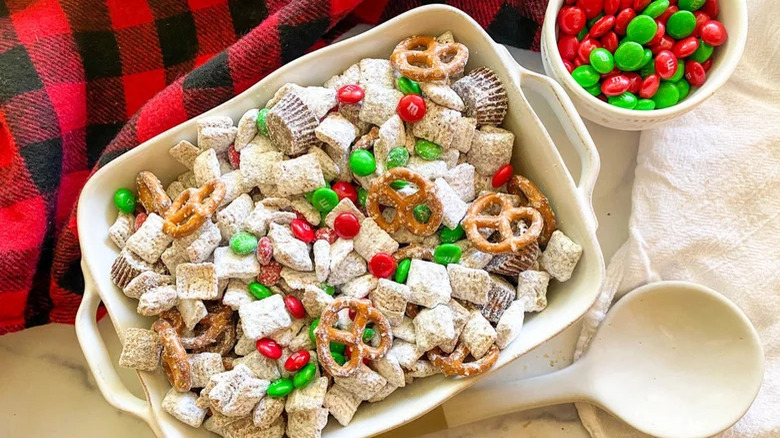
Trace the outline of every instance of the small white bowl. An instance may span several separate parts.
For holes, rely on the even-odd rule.
[[[564,0],[550,0],[544,20],[541,41],[541,51],[544,68],[547,75],[557,80],[563,87],[574,103],[581,116],[606,127],[624,130],[645,130],[683,115],[702,103],[724,84],[734,71],[743,53],[747,35],[747,8],[745,0],[719,0],[720,11],[716,19],[722,22],[728,33],[728,40],[721,47],[716,47],[712,56],[713,62],[707,74],[706,82],[699,88],[692,87],[689,95],[680,103],[669,108],[647,111],[628,110],[608,104],[590,95],[576,82],[565,68],[557,47],[557,31],[556,24],[558,12],[563,5]]]

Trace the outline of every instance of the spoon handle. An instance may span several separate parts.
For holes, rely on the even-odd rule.
[[[546,406],[585,400],[589,399],[588,392],[589,382],[581,361],[564,369],[551,373],[527,379],[480,387],[467,390],[464,395],[457,396],[449,400],[442,405],[448,427],[452,427],[521,410],[531,409]]]

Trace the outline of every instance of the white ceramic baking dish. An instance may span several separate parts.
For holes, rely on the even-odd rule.
[[[284,66],[238,96],[206,113],[210,115],[228,115],[237,121],[246,110],[263,106],[278,88],[289,81],[304,85],[318,85],[364,57],[387,58],[398,41],[412,34],[439,34],[452,29],[457,40],[470,48],[468,70],[484,64],[494,70],[506,86],[511,102],[504,126],[517,134],[512,163],[518,171],[533,180],[549,198],[558,219],[559,227],[585,250],[571,280],[561,284],[553,282],[548,295],[549,305],[542,313],[528,316],[521,336],[502,352],[494,370],[499,368],[544,342],[578,320],[595,301],[604,277],[604,263],[596,235],[597,222],[590,202],[599,167],[598,154],[581,120],[561,87],[548,78],[529,72],[515,63],[505,48],[495,43],[473,19],[453,8],[436,5],[415,9],[360,35],[309,54]],[[108,229],[117,215],[111,196],[117,187],[133,187],[136,174],[142,170],[151,170],[166,184],[185,169],[170,157],[168,149],[182,139],[196,140],[195,120],[190,120],[155,137],[103,167],[89,180],[81,194],[78,210],[78,224],[86,291],[76,321],[78,338],[100,389],[110,404],[143,419],[159,437],[205,437],[213,435],[203,429],[194,429],[176,420],[161,409],[161,401],[170,386],[161,372],[138,372],[147,399],[142,400],[130,393],[115,373],[116,358],[110,358],[96,328],[95,313],[100,300],[106,305],[120,339],[128,327],[149,327],[154,320],[136,315],[136,300],[128,299],[109,279],[110,267],[118,252],[108,237]],[[331,420],[323,435],[329,438],[363,437],[381,433],[422,415],[479,380],[485,375],[464,379],[445,378],[440,375],[418,380],[379,403],[362,405],[351,424],[345,428]],[[581,159],[580,181],[575,183],[548,134],[523,95],[521,88],[529,89],[543,96],[555,112]]]

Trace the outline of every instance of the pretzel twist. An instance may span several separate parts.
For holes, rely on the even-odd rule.
[[[179,335],[172,325],[167,321],[163,319],[159,319],[153,324],[152,329],[158,333],[163,349],[161,358],[164,372],[174,389],[179,392],[186,392],[190,390],[192,382],[191,370],[186,351],[181,342]]]
[[[517,251],[536,241],[542,230],[543,223],[541,214],[535,209],[528,207],[514,207],[509,197],[494,193],[488,193],[477,198],[469,208],[463,221],[462,226],[473,246],[483,252],[494,254],[508,253]],[[500,233],[501,241],[496,243],[490,242],[478,232],[480,228],[496,229]],[[528,223],[528,229],[517,237],[512,229],[512,222],[522,219]],[[498,203],[501,207],[501,211],[497,216],[481,214],[484,210]]]
[[[404,227],[413,234],[420,236],[427,236],[436,232],[443,218],[443,208],[441,202],[435,194],[435,186],[430,181],[420,174],[405,168],[394,168],[387,171],[372,182],[366,200],[366,209],[368,213],[381,229],[389,233],[393,233]],[[413,184],[419,189],[415,192],[405,196],[393,189],[390,184],[398,180],[403,180]],[[431,216],[427,223],[418,222],[414,217],[413,209],[422,204],[426,204],[431,211]],[[391,221],[387,221],[382,214],[380,207],[380,202],[392,206],[395,210],[395,215]]]
[[[181,337],[180,339],[182,346],[186,349],[203,349],[217,342],[218,338],[225,334],[227,339],[222,338],[224,343],[229,342],[230,334],[226,333],[232,324],[232,318],[233,312],[230,307],[219,304],[212,307],[207,315],[198,322],[197,331],[197,335],[192,337]],[[181,315],[178,309],[175,307],[160,314],[160,318],[168,322],[172,326],[179,336],[181,336],[186,328]]]
[[[529,206],[537,210],[541,214],[543,221],[543,228],[538,241],[541,246],[546,245],[552,234],[556,229],[556,217],[546,197],[533,182],[520,175],[515,175],[507,182],[507,190],[510,194],[519,195],[523,195],[527,200]]]
[[[226,188],[224,183],[218,179],[214,179],[197,189],[191,188],[184,191],[179,195],[170,207],[165,215],[165,220],[163,226],[163,231],[174,237],[183,237],[193,233],[214,213],[226,194]]]
[[[147,171],[143,171],[138,174],[136,181],[138,198],[148,214],[155,213],[163,217],[170,207],[172,202],[158,178],[151,172]]]
[[[434,36],[417,35],[407,38],[400,42],[393,51],[390,60],[392,64],[403,76],[416,81],[426,82],[442,80],[462,73],[468,60],[469,52],[465,45],[457,43],[439,43]]]
[[[318,359],[325,370],[335,377],[348,377],[357,370],[364,358],[372,360],[384,357],[392,346],[392,330],[385,316],[378,310],[371,305],[369,301],[343,296],[336,299],[325,308],[320,318],[320,322],[315,331]],[[330,352],[330,344],[334,341],[347,345],[351,352],[348,362],[340,366],[333,358]],[[338,313],[342,310],[348,308],[356,312],[351,329],[347,331],[337,329],[332,326],[338,321]],[[364,343],[362,337],[368,322],[373,322],[375,331],[380,337],[380,343],[376,348]]]
[[[447,355],[438,347],[431,350],[426,353],[430,362],[447,376],[459,376],[466,377],[480,374],[490,369],[496,362],[499,354],[499,350],[495,344],[491,346],[490,350],[481,358],[472,362],[464,362],[470,352],[464,344],[460,343],[451,354]]]

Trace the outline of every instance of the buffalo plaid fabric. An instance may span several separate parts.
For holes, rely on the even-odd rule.
[[[231,98],[283,64],[332,41],[343,32],[360,23],[376,24],[428,1],[403,0],[0,0],[0,335],[49,322],[72,323],[81,298],[83,283],[74,208],[81,188],[92,171],[144,141]],[[527,48],[537,49],[546,0],[462,0],[447,2],[469,13],[499,42]]]

